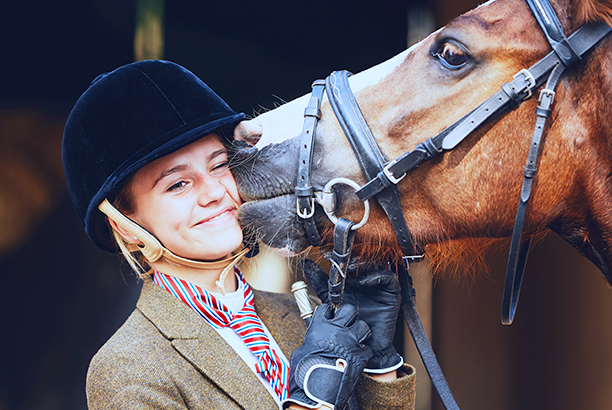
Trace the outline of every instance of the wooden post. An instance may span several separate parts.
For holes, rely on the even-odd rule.
[[[135,61],[150,59],[159,59],[163,58],[164,50],[164,0],[136,0],[136,23],[134,39],[134,57]]]
[[[433,301],[432,296],[433,282],[427,261],[419,263],[413,263],[410,267],[416,293],[417,308],[424,328],[433,344],[432,333],[432,311]],[[416,401],[416,410],[431,410],[433,388],[432,384],[406,325],[404,325],[404,353],[405,361],[411,364],[416,368],[417,374]],[[427,37],[435,28],[435,20],[434,13],[430,5],[426,3],[416,3],[408,7],[407,18],[407,46],[409,47]]]

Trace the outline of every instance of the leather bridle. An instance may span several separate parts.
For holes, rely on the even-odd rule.
[[[390,220],[406,262],[398,273],[402,285],[403,309],[406,320],[429,375],[446,409],[458,409],[421,324],[414,303],[414,291],[408,271],[408,262],[418,260],[423,254],[414,242],[407,226],[401,207],[397,185],[407,174],[423,163],[455,147],[486,121],[517,107],[532,96],[533,92],[545,84],[539,95],[539,104],[536,110],[536,120],[526,165],[523,171],[524,177],[511,242],[502,303],[502,323],[511,324],[515,313],[531,238],[522,239],[523,226],[533,180],[536,174],[541,140],[554,98],[556,85],[565,69],[579,62],[582,56],[608,34],[612,28],[604,23],[583,25],[570,36],[566,37],[557,15],[548,0],[525,0],[545,35],[552,49],[550,53],[529,68],[521,70],[494,95],[437,135],[418,144],[416,148],[391,161],[386,161],[350,89],[347,70],[334,72],[325,80],[315,80],[310,102],[304,113],[305,118],[300,147],[297,185],[295,190],[297,197],[297,211],[311,244],[319,247],[321,240],[314,221],[315,201],[321,205],[327,214],[333,216],[335,200],[332,185],[339,183],[353,185],[355,193],[363,203],[375,198]],[[320,107],[325,89],[330,103],[368,181],[364,186],[357,187],[344,180],[331,180],[323,193],[315,193],[310,183],[310,172],[317,122],[321,116]],[[355,224],[343,218],[335,218],[334,247],[329,257],[331,264],[329,290],[332,303],[341,304],[347,265],[349,261]]]

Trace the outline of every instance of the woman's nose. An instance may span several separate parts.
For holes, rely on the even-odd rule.
[[[200,184],[200,187],[198,195],[198,201],[200,205],[205,206],[213,202],[220,201],[227,194],[227,190],[225,186],[218,178],[213,177],[209,175],[203,179],[205,179],[204,183]]]

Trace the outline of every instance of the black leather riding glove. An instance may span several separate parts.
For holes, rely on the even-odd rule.
[[[372,349],[373,354],[366,366],[365,371],[371,373],[386,373],[402,366],[403,360],[393,346],[393,342],[398,314],[401,307],[401,288],[395,273],[387,269],[370,269],[360,266],[357,277],[354,269],[349,269],[345,285],[344,298],[345,303],[355,304],[359,312],[359,318],[367,323],[373,335],[364,343]],[[328,302],[328,276],[323,269],[312,260],[307,259],[303,260],[303,270],[311,285],[323,302]]]
[[[325,404],[332,406],[336,410],[344,410],[362,372],[372,353],[370,348],[362,342],[371,335],[366,323],[358,319],[357,309],[349,304],[345,304],[334,314],[331,304],[322,304],[316,308],[301,346],[296,349],[291,356],[290,363],[289,396],[282,404],[284,409],[294,403],[310,408],[315,408]]]

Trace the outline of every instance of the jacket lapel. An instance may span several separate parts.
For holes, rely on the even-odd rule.
[[[274,409],[278,408],[274,399],[253,372],[235,352],[231,346],[209,325],[196,313],[181,301],[156,285],[151,280],[147,279],[144,284],[137,307],[159,330],[166,338],[170,340],[175,349],[229,396],[245,409]]]

